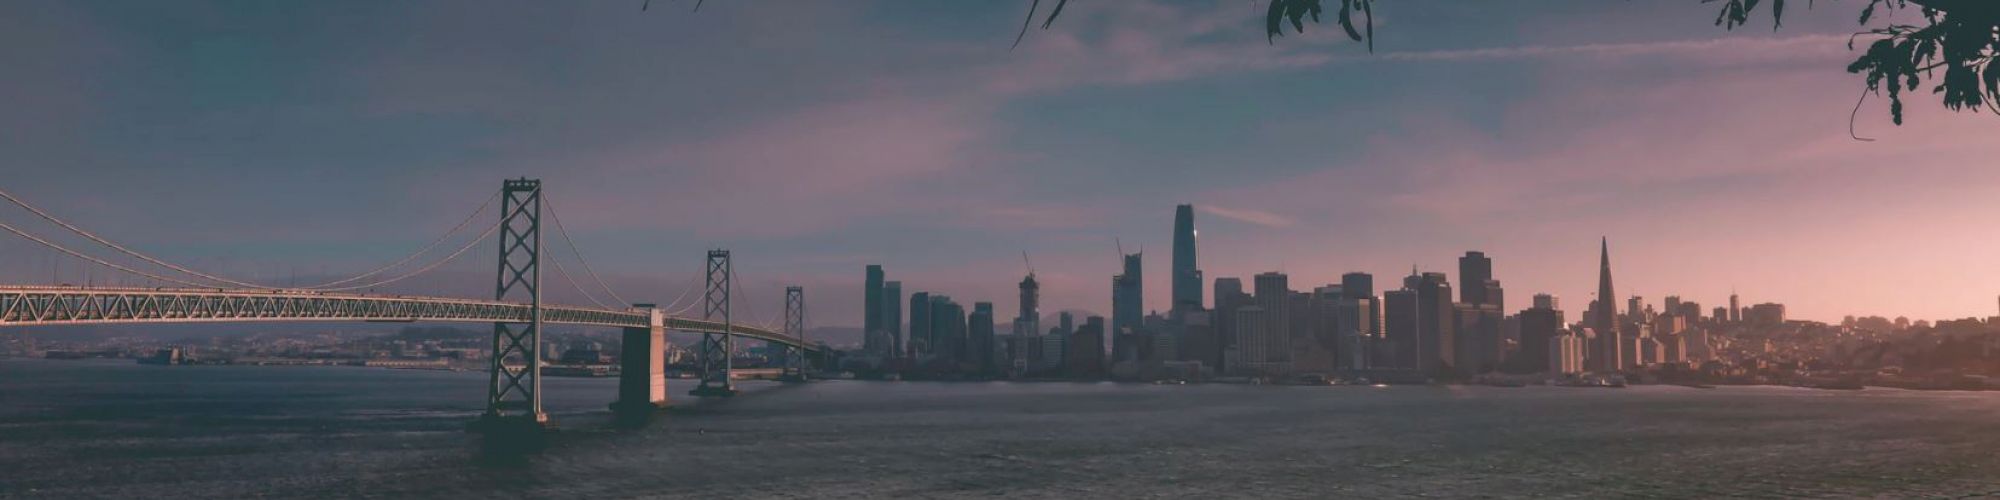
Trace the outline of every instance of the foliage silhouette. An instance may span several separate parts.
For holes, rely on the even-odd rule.
[[[1864,29],[1849,40],[1851,50],[1859,40],[1872,39],[1865,51],[1846,67],[1848,72],[1865,76],[1864,96],[1887,91],[1892,119],[1898,125],[1902,125],[1904,92],[1917,90],[1926,79],[1935,82],[1930,91],[1940,95],[1945,108],[1955,111],[1987,110],[2000,115],[2000,65],[1994,60],[2000,56],[2000,0],[1868,0],[1858,19]],[[1264,25],[1268,43],[1283,35],[1286,23],[1301,34],[1307,18],[1318,24],[1329,0],[1270,0]],[[1768,5],[1775,31],[1782,26],[1787,0],[1702,0],[1702,3],[1722,3],[1715,24],[1730,30],[1748,24],[1759,8]],[[1351,40],[1365,42],[1373,52],[1373,0],[1339,0],[1335,21]],[[1894,24],[1870,25],[1892,11],[1913,9],[1919,10],[1925,25]],[[1070,0],[1059,0],[1042,24],[1044,30],[1052,25]],[[1040,0],[1035,0],[1014,44],[1018,45],[1036,15]]]

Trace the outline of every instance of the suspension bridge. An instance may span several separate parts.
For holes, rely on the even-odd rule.
[[[70,233],[143,264],[122,263],[76,249],[0,221],[0,229],[60,253],[124,274],[173,286],[121,287],[0,285],[0,327],[100,324],[338,321],[461,322],[492,324],[486,405],[478,426],[487,429],[542,429],[550,423],[542,406],[543,326],[554,324],[622,329],[621,368],[617,400],[610,407],[625,416],[644,416],[665,407],[667,402],[665,336],[668,331],[699,333],[700,339],[695,349],[699,375],[691,396],[726,397],[736,393],[732,355],[738,337],[784,347],[778,380],[803,383],[820,348],[805,339],[805,305],[802,287],[786,286],[781,325],[741,322],[733,303],[739,292],[731,253],[721,249],[707,251],[700,282],[703,294],[681,307],[688,294],[665,306],[646,303],[628,304],[584,262],[544,194],[540,180],[512,179],[459,225],[410,256],[365,273],[314,285],[280,288],[206,273],[145,254],[82,229],[2,190],[1,198]],[[489,237],[497,238],[499,251],[492,299],[379,294],[364,291],[423,275],[460,256]],[[619,304],[604,304],[555,259],[544,259],[543,231],[545,213],[595,286]],[[496,200],[500,201],[499,220],[455,251],[427,264],[414,264],[464,228]],[[544,303],[544,262],[593,306],[559,305]]]

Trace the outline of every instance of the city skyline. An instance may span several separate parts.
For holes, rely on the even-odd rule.
[[[1464,250],[1485,251],[1516,298],[1551,292],[1578,308],[1592,300],[1596,238],[1618,243],[1620,294],[1721,304],[1733,288],[1749,303],[1785,302],[1792,316],[1830,322],[1848,314],[1937,319],[1991,316],[2000,269],[1970,238],[2000,198],[1993,119],[1912,105],[1904,127],[1886,124],[1880,99],[1864,102],[1854,142],[1846,133],[1857,81],[1841,71],[1852,9],[1796,10],[1780,30],[1719,30],[1709,5],[1552,2],[1522,7],[1400,7],[1373,55],[1321,28],[1270,46],[1254,28],[1258,13],[1206,3],[1148,2],[1121,15],[1086,1],[1009,52],[1020,5],[976,5],[944,17],[922,5],[806,6],[779,12],[716,4],[696,13],[605,4],[555,8],[522,3],[461,10],[436,6],[288,6],[259,10],[30,2],[5,6],[0,42],[36,50],[0,92],[41,97],[0,119],[0,145],[14,151],[5,188],[111,237],[209,271],[267,278],[368,269],[419,246],[486,197],[492,177],[540,176],[609,282],[658,302],[674,297],[707,247],[731,247],[771,310],[784,283],[813,288],[821,325],[862,325],[852,269],[879,262],[909,290],[930,290],[1012,311],[1022,249],[1034,255],[1044,312],[1075,308],[1111,315],[1104,277],[1117,272],[1116,241],[1154,253],[1144,263],[1145,311],[1171,310],[1171,206],[1188,202],[1202,221],[1200,270],[1207,280],[1283,270],[1298,285],[1332,283],[1355,269],[1392,280],[1410,266],[1450,273]],[[15,281],[44,280],[50,272],[32,256],[0,267]],[[743,67],[808,49],[815,64]],[[506,69],[517,63],[564,68],[576,79]],[[472,267],[461,280],[475,291],[491,271]],[[708,210],[756,191],[785,195]],[[667,75],[729,73],[729,83]],[[0,251],[19,256],[32,244],[9,240]],[[600,85],[594,77],[660,86]],[[1709,131],[1709,122],[1739,123],[1727,133]]]

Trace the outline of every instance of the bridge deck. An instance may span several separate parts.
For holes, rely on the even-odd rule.
[[[308,321],[435,321],[458,322],[526,322],[533,313],[529,304],[434,297],[325,293],[290,290],[264,290],[0,286],[0,326],[156,323]],[[618,310],[543,304],[542,311],[544,323],[612,327],[651,327],[651,311],[639,309]],[[661,326],[669,330],[714,333],[725,331],[721,322],[666,315]],[[798,339],[775,331],[744,325],[732,325],[727,332],[753,339],[790,345],[802,345]]]

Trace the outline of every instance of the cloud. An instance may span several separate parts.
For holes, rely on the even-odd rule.
[[[1367,58],[1395,61],[1456,61],[1579,56],[1606,58],[1628,58],[1663,54],[1682,55],[1697,55],[1713,60],[1746,62],[1795,61],[1813,56],[1830,56],[1845,53],[1849,35],[1809,34],[1785,37],[1728,37],[1623,43],[1601,43],[1566,45],[1535,45],[1447,50],[1384,52]]]
[[[1224,218],[1266,227],[1278,228],[1289,227],[1295,224],[1295,220],[1289,217],[1272,212],[1250,209],[1228,208],[1205,204],[1198,206],[1203,212],[1219,216]]]

